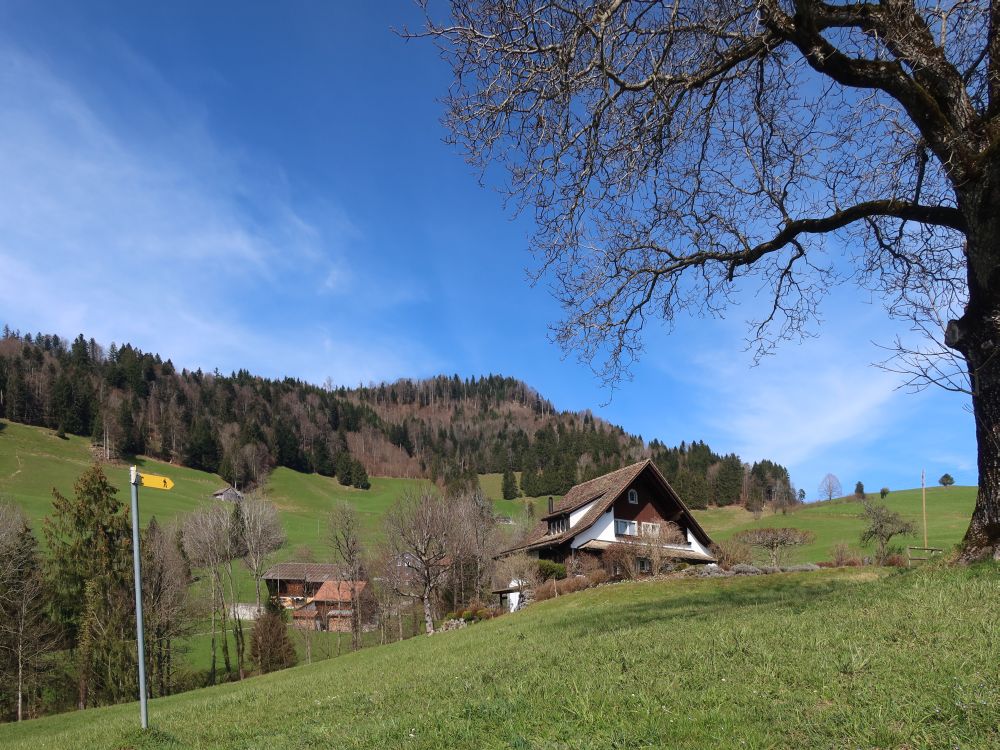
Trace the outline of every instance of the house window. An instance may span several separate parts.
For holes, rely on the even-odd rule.
[[[616,535],[621,535],[638,536],[637,522],[633,520],[616,519],[615,524],[615,531]]]
[[[628,492],[628,503],[638,505],[638,494],[636,489],[630,489]]]
[[[641,522],[641,534],[644,536],[655,536],[659,534],[660,530],[660,524],[651,522]]]
[[[558,534],[564,532],[568,529],[568,517],[564,516],[559,518],[548,520],[548,534]]]
[[[652,572],[652,565],[651,560],[647,558],[640,557],[636,559],[637,569],[639,573],[644,574],[648,574]]]

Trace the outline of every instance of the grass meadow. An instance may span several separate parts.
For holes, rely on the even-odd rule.
[[[996,748],[1000,743],[1000,628],[995,610],[1000,594],[1000,570],[995,563],[959,570],[935,564],[914,570],[848,569],[760,577],[699,580],[685,578],[601,587],[533,605],[526,610],[454,632],[413,639],[274,674],[151,701],[149,733],[140,733],[136,703],[0,726],[0,746],[7,748],[232,748],[492,748],[546,750],[558,748]]]

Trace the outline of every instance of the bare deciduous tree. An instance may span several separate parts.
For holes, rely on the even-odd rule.
[[[997,0],[904,0],[840,3],[817,0],[712,0],[682,4],[651,0],[554,3],[549,0],[451,0],[451,19],[440,23],[429,16],[424,34],[435,38],[454,72],[445,124],[476,166],[498,163],[508,168],[515,204],[535,209],[537,277],[550,277],[565,314],[554,333],[563,348],[575,351],[609,383],[618,383],[642,349],[641,329],[652,315],[671,325],[682,312],[718,314],[744,289],[768,300],[758,319],[750,322],[750,337],[760,355],[780,341],[811,334],[820,300],[835,283],[851,280],[883,297],[889,315],[907,320],[922,337],[897,342],[889,366],[904,372],[915,389],[932,383],[971,395],[979,452],[980,493],[964,543],[968,560],[1000,550],[1000,363],[995,346],[1000,332],[1000,121],[1000,11]]]
[[[174,671],[173,642],[190,631],[191,622],[188,597],[191,577],[188,563],[181,550],[179,528],[173,524],[162,527],[154,517],[144,532],[141,548],[143,556],[142,566],[144,614],[150,696],[166,695],[172,692]]]
[[[792,528],[756,528],[739,532],[732,537],[734,541],[756,548],[765,550],[769,557],[770,564],[776,567],[780,565],[782,556],[785,550],[791,547],[807,544],[814,540],[815,536],[811,531]]]
[[[351,605],[352,650],[359,650],[362,645],[362,608],[357,586],[362,577],[364,551],[362,545],[360,534],[360,524],[356,511],[345,503],[339,503],[331,513],[328,524],[330,545],[343,567],[344,575],[350,591]]]
[[[638,555],[649,561],[651,574],[658,574],[663,572],[669,562],[677,558],[676,551],[670,547],[687,546],[686,536],[675,523],[666,522],[657,525],[653,528],[643,529],[636,544]]]
[[[491,502],[480,489],[454,496],[449,499],[453,522],[453,533],[450,546],[452,551],[452,583],[458,590],[454,608],[464,607],[474,600],[481,600],[487,596],[491,580],[494,557],[499,551],[499,536]]]
[[[822,480],[818,489],[821,496],[827,500],[832,500],[833,498],[843,496],[843,491],[840,481],[835,475],[828,473]]]
[[[228,644],[227,630],[231,624],[237,652],[237,668],[242,680],[243,675],[242,630],[238,607],[232,606],[238,603],[238,591],[233,569],[234,561],[243,557],[245,553],[239,538],[241,534],[238,520],[233,524],[238,505],[231,510],[216,506],[194,512],[185,519],[183,527],[183,547],[192,564],[206,570],[210,576],[211,596],[212,627],[210,680],[214,684],[216,672],[216,615],[220,620],[222,637],[221,641],[223,660],[227,674],[231,674],[232,670]]]
[[[274,505],[264,497],[255,494],[247,496],[240,502],[243,522],[243,545],[246,551],[242,560],[254,579],[257,611],[261,611],[261,580],[267,569],[271,554],[279,549],[285,544],[286,537]]]
[[[448,573],[451,563],[451,544],[453,540],[453,516],[447,502],[434,490],[424,490],[418,493],[408,493],[398,500],[387,512],[384,518],[387,543],[400,574],[396,578],[400,594],[421,600],[425,626],[427,634],[434,634],[433,601]]]

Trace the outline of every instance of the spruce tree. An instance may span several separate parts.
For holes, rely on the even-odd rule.
[[[116,499],[117,489],[111,485],[100,466],[96,465],[84,472],[74,486],[74,498],[68,498],[53,489],[53,512],[43,523],[43,531],[50,554],[49,578],[53,595],[53,619],[63,626],[76,659],[80,708],[99,703],[115,702],[133,693],[135,657],[131,631],[134,602],[131,592],[131,531],[126,507]]]
[[[351,486],[353,482],[353,472],[355,463],[351,457],[347,452],[343,452],[338,455],[336,466],[336,476],[339,483],[344,486]]]
[[[370,489],[371,485],[365,467],[361,462],[356,460],[353,464],[351,471],[351,483],[353,487],[365,490]]]
[[[505,500],[512,500],[521,496],[521,492],[514,473],[509,467],[503,472],[502,485],[502,495]]]

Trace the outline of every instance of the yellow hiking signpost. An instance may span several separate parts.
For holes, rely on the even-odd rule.
[[[148,487],[165,490],[173,489],[174,484],[173,480],[163,476],[147,474],[139,474],[142,487]]]
[[[138,488],[140,484],[145,487],[168,490],[174,486],[173,481],[167,477],[156,475],[140,474],[135,466],[131,466],[130,473],[131,506],[133,549],[133,559],[135,592],[139,690],[141,726],[144,731],[148,727],[143,619],[141,589],[141,564],[139,530]]]

